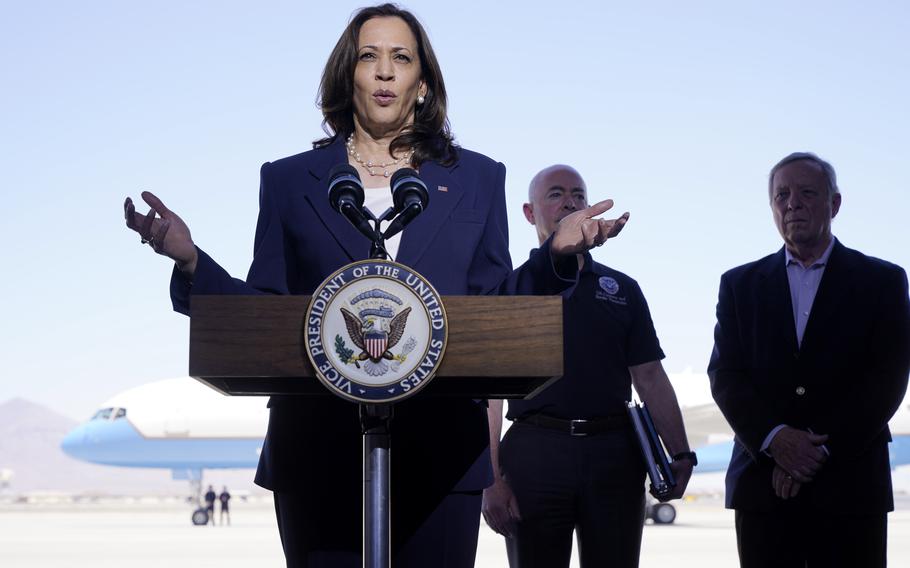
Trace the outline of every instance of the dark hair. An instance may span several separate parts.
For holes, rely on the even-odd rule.
[[[434,160],[450,166],[456,159],[454,140],[446,113],[447,97],[441,70],[425,30],[413,14],[393,4],[387,4],[361,9],[354,14],[329,57],[320,82],[318,104],[324,116],[323,129],[328,136],[314,142],[316,148],[327,146],[340,136],[345,138],[353,132],[353,86],[360,29],[365,22],[375,17],[398,17],[407,24],[416,39],[423,82],[428,86],[424,103],[416,108],[414,123],[408,127],[391,142],[389,152],[402,151],[413,148],[411,165],[416,167],[426,160]]]
[[[819,167],[826,176],[828,184],[828,197],[833,198],[835,194],[841,193],[837,184],[835,171],[832,165],[815,154],[810,152],[793,152],[779,161],[778,163],[773,166],[769,174],[768,189],[770,198],[773,191],[772,187],[774,175],[779,169],[788,164],[797,161],[807,161],[813,163]]]

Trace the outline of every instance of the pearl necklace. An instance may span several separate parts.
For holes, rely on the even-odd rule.
[[[357,151],[353,141],[353,133],[346,139],[346,145],[349,155],[359,164],[365,168],[369,175],[378,177],[380,176],[388,178],[394,173],[388,169],[391,166],[396,166],[403,163],[407,163],[413,154],[413,149],[406,152],[402,157],[386,163],[380,163],[376,164],[369,160],[365,162]],[[382,172],[374,171],[374,168],[382,169]]]

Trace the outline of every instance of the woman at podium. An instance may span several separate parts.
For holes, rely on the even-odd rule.
[[[328,276],[346,264],[369,257],[370,242],[332,209],[326,197],[328,171],[345,162],[358,169],[370,210],[379,212],[392,204],[388,179],[400,167],[414,167],[429,189],[431,206],[386,245],[392,258],[424,275],[444,295],[495,294],[554,294],[571,285],[576,273],[574,254],[601,244],[621,230],[627,216],[614,220],[593,219],[613,205],[606,201],[567,219],[555,237],[533,252],[525,265],[513,271],[508,249],[503,164],[456,145],[446,116],[447,98],[441,70],[423,27],[411,13],[387,4],[360,10],[352,18],[329,57],[322,76],[319,99],[327,136],[316,141],[312,150],[265,164],[261,167],[260,209],[254,242],[254,256],[246,281],[233,278],[195,243],[186,224],[157,197],[145,191],[141,196],[151,209],[147,214],[138,213],[129,197],[124,204],[127,226],[156,252],[175,261],[170,290],[175,310],[188,315],[195,294],[310,294]],[[492,483],[485,407],[472,400],[417,398],[397,404],[392,425],[394,441],[391,466],[392,548],[393,566],[470,567],[474,562],[483,488]],[[361,543],[361,437],[358,406],[335,397],[313,398],[271,397],[270,419],[255,482],[274,492],[277,521],[288,566],[359,566]]]

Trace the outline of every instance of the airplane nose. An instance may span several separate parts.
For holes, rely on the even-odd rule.
[[[62,451],[73,458],[84,459],[84,453],[88,439],[87,429],[85,425],[81,425],[76,427],[66,434],[60,444]]]
[[[113,465],[117,465],[118,456],[122,455],[137,439],[141,439],[136,430],[125,420],[90,420],[75,427],[63,437],[60,443],[61,450],[69,456],[83,461]]]

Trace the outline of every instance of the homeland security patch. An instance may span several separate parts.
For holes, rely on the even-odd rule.
[[[444,353],[447,342],[446,314],[439,295],[426,279],[406,266],[390,261],[373,259],[347,265],[326,279],[314,293],[306,314],[305,338],[308,357],[321,381],[334,393],[350,401],[370,403],[383,403],[401,400],[419,391],[433,378]]]
[[[604,276],[599,278],[599,285],[607,294],[611,295],[615,295],[619,290],[619,285],[617,281],[613,278],[608,276]]]
[[[624,296],[619,296],[617,295],[620,289],[620,286],[616,279],[608,276],[599,277],[598,282],[600,289],[595,289],[595,299],[608,301],[612,303],[624,306],[627,305],[627,298]]]

